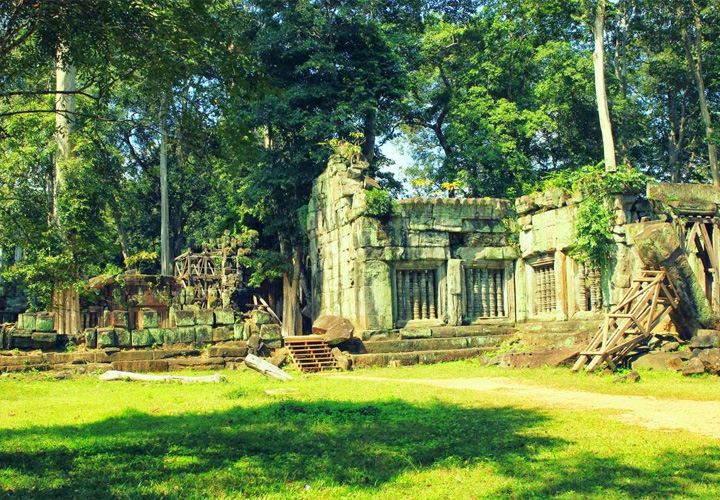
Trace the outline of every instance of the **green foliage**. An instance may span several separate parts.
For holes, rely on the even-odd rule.
[[[137,253],[129,256],[125,259],[125,264],[128,269],[136,269],[142,273],[157,262],[158,256],[157,252],[141,251]]]
[[[604,170],[603,163],[595,165],[590,165],[574,171],[566,170],[551,175],[544,180],[542,189],[560,188],[569,194],[580,194],[582,199],[578,207],[576,223],[576,244],[572,255],[580,262],[584,262],[599,268],[606,268],[612,259],[616,246],[613,239],[612,230],[615,223],[615,216],[613,204],[615,195],[624,194],[640,194],[644,192],[646,184],[654,179],[633,169],[621,169],[616,172],[609,173]]]
[[[363,214],[379,218],[388,216],[392,211],[392,199],[389,192],[381,189],[373,188],[365,192],[365,197],[366,207]]]

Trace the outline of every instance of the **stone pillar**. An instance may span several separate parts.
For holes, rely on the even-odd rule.
[[[358,273],[360,287],[357,299],[358,314],[356,327],[361,330],[368,329],[389,329],[393,328],[392,304],[390,276],[391,270],[389,265],[383,261],[372,260],[364,262],[364,269]]]
[[[557,318],[559,320],[568,320],[568,298],[567,289],[568,273],[566,263],[567,259],[565,253],[559,250],[555,252],[555,262],[554,266],[555,270],[556,290]]]
[[[462,259],[449,259],[447,263],[447,298],[448,325],[455,326],[460,325],[462,322]]]

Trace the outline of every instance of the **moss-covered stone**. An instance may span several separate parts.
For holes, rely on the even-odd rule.
[[[221,326],[213,329],[212,334],[213,341],[215,342],[231,340],[233,337],[233,330],[229,327],[225,326]]]
[[[33,348],[38,349],[52,349],[58,346],[58,335],[53,332],[34,332],[31,337],[32,339],[32,344]]]
[[[131,345],[134,347],[148,347],[152,345],[152,337],[150,333],[147,329],[134,329],[131,334]]]
[[[91,348],[95,348],[97,345],[97,330],[94,328],[89,328],[84,330],[84,332],[86,347]]]
[[[185,309],[183,310],[174,310],[175,324],[179,327],[190,327],[195,325],[195,311]]]
[[[264,341],[266,347],[273,349],[277,349],[282,347],[282,339],[278,339],[274,340],[270,340]]]
[[[268,341],[278,340],[282,338],[281,331],[281,326],[276,324],[263,324],[260,329],[260,336],[263,341],[267,344]]]
[[[208,343],[212,342],[213,338],[212,331],[212,327],[209,325],[197,325],[195,328],[195,341],[202,343]]]
[[[110,313],[110,325],[117,328],[127,328],[129,323],[128,316],[128,312],[124,310],[115,310]]]
[[[166,329],[162,330],[163,336],[163,340],[165,345],[173,345],[179,343],[179,333],[177,328],[170,329]]]
[[[159,324],[158,313],[154,309],[146,308],[142,308],[138,313],[138,329],[158,328]]]
[[[164,342],[164,329],[158,328],[148,328],[147,330],[151,338],[151,345],[162,345]]]
[[[18,316],[18,328],[24,329],[32,331],[36,329],[35,326],[36,317],[35,313],[23,313]]]
[[[208,325],[213,326],[215,318],[213,310],[207,309],[202,309],[196,312],[196,325]]]
[[[39,332],[53,332],[55,328],[54,327],[54,315],[51,313],[44,313],[37,313],[35,321],[35,330]]]
[[[131,338],[131,331],[123,328],[115,328],[115,335],[118,348],[119,347],[132,347]]]
[[[260,310],[254,310],[252,313],[252,317],[251,321],[257,325],[263,325],[272,323],[272,317],[269,312]]]
[[[116,346],[117,341],[116,336],[115,330],[112,328],[99,328],[97,331],[97,347],[100,348],[112,347]]]
[[[195,327],[185,326],[180,326],[177,328],[178,336],[178,343],[191,343],[196,341],[196,336]]]
[[[20,349],[32,349],[32,332],[22,329],[15,329],[11,334],[10,347]]]
[[[243,322],[236,322],[233,326],[233,339],[236,340],[246,340],[244,324]]]
[[[215,309],[214,313],[215,315],[215,323],[218,325],[231,325],[235,323],[234,311],[230,309]]]

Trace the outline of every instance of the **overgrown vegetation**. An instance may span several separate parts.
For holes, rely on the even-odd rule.
[[[253,372],[227,372],[229,384],[207,385],[100,382],[92,375],[59,382],[44,374],[0,378],[0,396],[5,404],[0,411],[0,496],[19,500],[47,498],[240,498],[274,500],[291,498],[319,500],[342,498],[394,500],[398,498],[459,499],[532,499],[643,500],[688,498],[714,500],[720,495],[720,451],[715,441],[687,432],[649,429],[609,418],[605,411],[585,411],[540,404],[509,393],[445,389],[415,384],[300,376],[288,383],[268,380]],[[369,371],[368,375],[417,378],[438,375],[541,378],[540,384],[563,377],[604,382],[610,388],[612,377],[569,375],[565,370],[511,371],[481,367],[476,363],[462,363]],[[710,381],[678,378],[686,397],[692,397],[696,388],[710,387]],[[266,388],[297,390],[267,395]],[[616,383],[618,390],[642,386]],[[49,407],[67,408],[65,412],[46,412]],[[623,446],[607,446],[621,436]]]
[[[393,201],[389,192],[381,189],[373,188],[365,192],[366,207],[363,214],[380,218],[389,216],[391,214],[393,206]]]
[[[617,195],[626,194],[640,194],[644,192],[646,184],[653,178],[634,169],[621,169],[616,172],[606,172],[601,164],[587,166],[577,170],[568,170],[559,172],[548,177],[543,184],[543,189],[561,188],[569,195],[579,195],[581,200],[578,206],[576,225],[576,244],[573,250],[573,257],[578,261],[603,269],[610,264],[616,247],[612,233],[616,217],[614,203]]]

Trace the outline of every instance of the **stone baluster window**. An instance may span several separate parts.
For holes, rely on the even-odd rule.
[[[580,311],[597,311],[602,309],[602,278],[601,271],[597,268],[591,268],[587,266],[580,266],[579,270],[580,274],[579,301]]]
[[[536,261],[533,265],[534,281],[534,288],[533,293],[535,314],[551,312],[556,311],[556,289],[555,284],[554,261],[551,257]]]
[[[504,300],[505,295],[506,279],[504,269],[474,268],[465,268],[465,318],[471,321],[484,318],[507,317],[507,312]]]
[[[431,319],[437,319],[437,270],[433,269],[397,269],[396,273],[395,304],[397,304],[397,319],[403,321]]]

